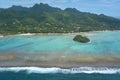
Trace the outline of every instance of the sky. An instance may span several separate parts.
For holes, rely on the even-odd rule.
[[[7,8],[12,6],[13,5],[20,5],[26,7],[30,7],[37,3],[46,3],[54,7],[58,7],[62,9],[69,8],[67,7],[71,8],[75,8],[83,12],[88,12],[98,14],[104,14],[109,16],[120,17],[120,0],[0,0],[0,8]]]

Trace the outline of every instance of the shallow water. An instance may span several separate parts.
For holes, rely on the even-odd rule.
[[[120,32],[116,31],[110,32],[112,31],[107,31],[109,32],[92,32],[83,34],[81,34],[86,36],[92,40],[88,43],[80,43],[73,41],[73,36],[74,38],[75,34],[61,35],[48,35],[40,36],[42,35],[25,36],[19,36],[21,35],[16,36],[12,36],[1,38],[0,39],[0,54],[9,53],[19,53],[38,54],[48,53],[51,54],[74,54],[82,56],[108,56],[120,57],[119,52],[120,54]]]

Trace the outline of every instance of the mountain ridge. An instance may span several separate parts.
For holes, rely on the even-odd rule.
[[[105,14],[99,14],[101,15],[86,12],[82,12],[78,10],[75,8],[67,8],[63,10],[59,8],[50,6],[47,4],[39,3],[41,4],[36,4],[32,7],[27,7],[17,6],[13,5],[12,7],[5,9],[0,8],[0,34],[8,34],[25,33],[29,32],[32,33],[50,33],[48,32],[54,33],[58,32],[62,33],[75,32],[92,31],[105,30],[119,30],[120,28],[120,20],[116,18],[109,16],[103,15]]]

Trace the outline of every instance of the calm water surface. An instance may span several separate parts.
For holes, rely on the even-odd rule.
[[[111,56],[115,56],[120,57],[119,52],[120,54],[120,32],[116,31],[111,32],[109,31],[107,32],[92,32],[84,34],[81,34],[86,36],[92,40],[88,43],[82,43],[74,42],[73,39],[75,35],[74,34],[62,35],[49,35],[43,36],[39,35],[27,36],[12,36],[1,38],[0,39],[0,52],[1,54],[8,53],[26,53],[31,54],[35,53],[39,54],[43,53],[58,54],[75,54],[83,56],[107,56],[107,55]]]

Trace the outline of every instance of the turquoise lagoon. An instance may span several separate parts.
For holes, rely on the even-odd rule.
[[[73,41],[73,39],[76,34],[67,34],[49,35],[40,35],[38,34],[26,36],[21,35],[9,36],[1,38],[0,39],[0,54],[11,53],[18,53],[37,54],[49,53],[50,54],[70,54],[68,55],[72,54],[76,54],[82,56],[111,56],[120,57],[120,32],[118,31],[107,31],[105,32],[96,32],[80,33],[83,35],[88,37],[91,41],[88,43],[81,43]]]

